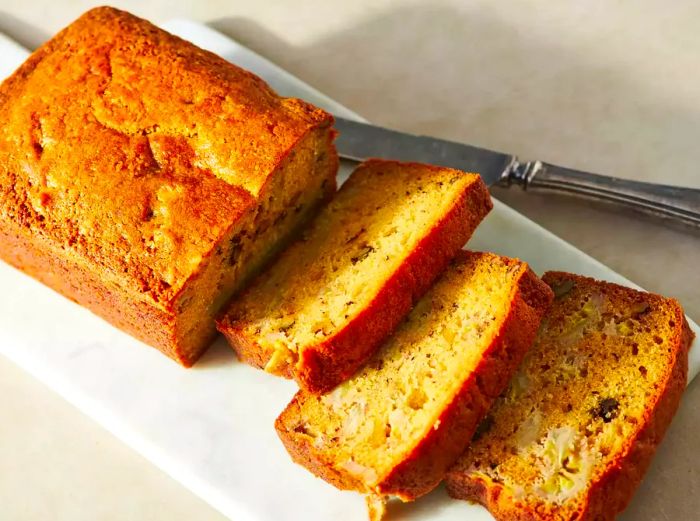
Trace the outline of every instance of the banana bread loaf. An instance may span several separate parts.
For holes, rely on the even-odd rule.
[[[277,374],[294,377],[302,388],[314,393],[327,391],[354,373],[391,332],[464,244],[492,206],[488,190],[479,176],[450,169],[412,163],[370,160],[357,168],[329,205],[323,209],[303,238],[283,253],[273,267],[259,277],[243,295],[232,304],[218,324],[242,360]]]
[[[564,273],[550,272],[543,278],[553,288],[556,298],[551,310],[547,315],[534,346],[507,390],[490,411],[466,453],[450,471],[446,480],[449,494],[484,504],[498,521],[612,521],[624,509],[641,479],[676,410],[686,382],[688,349],[693,336],[677,301],[612,284]]]
[[[551,290],[520,261],[485,253],[461,252],[445,273],[418,303],[388,342],[381,347],[362,370],[328,394],[319,396],[301,390],[276,421],[277,431],[293,459],[327,481],[342,489],[351,489],[378,496],[395,495],[406,501],[426,493],[439,483],[447,469],[465,449],[474,430],[492,402],[503,390],[534,338],[541,319],[552,298]]]
[[[128,13],[104,7],[91,10],[39,49],[0,88],[0,257],[188,367],[198,358],[215,334],[214,316],[220,307],[305,218],[334,191],[337,162],[330,115],[300,100],[278,97],[261,79]]]

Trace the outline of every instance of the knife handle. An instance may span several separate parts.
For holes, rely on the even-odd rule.
[[[502,176],[499,183],[503,186],[518,185],[527,190],[550,191],[568,194],[594,200],[624,205],[632,209],[656,216],[680,222],[690,226],[700,228],[700,190],[695,189],[634,181],[584,172],[538,161],[522,163],[515,160]]]

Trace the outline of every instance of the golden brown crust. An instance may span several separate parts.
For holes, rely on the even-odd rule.
[[[493,207],[487,187],[480,178],[464,191],[442,218],[407,257],[399,269],[385,281],[382,288],[372,301],[351,321],[329,338],[304,350],[294,367],[288,367],[284,376],[295,379],[301,388],[313,394],[321,394],[330,390],[348,378],[367,361],[381,343],[394,330],[416,301],[420,298],[468,240],[478,225]],[[230,316],[225,314],[219,319],[217,326],[220,332],[225,335],[241,360],[256,367],[264,368],[271,354],[243,332],[242,326],[232,321]],[[415,168],[443,171],[448,169],[429,165],[372,159],[362,164],[363,168]]]
[[[430,491],[439,483],[447,469],[464,450],[479,422],[490,405],[499,395],[529,348],[536,334],[540,321],[552,300],[552,293],[549,287],[537,278],[526,265],[520,264],[521,273],[510,309],[499,334],[491,344],[478,367],[464,383],[452,402],[445,409],[436,425],[400,464],[376,486],[375,492],[388,495],[396,495],[405,500],[411,500]],[[298,423],[291,420],[300,416],[299,400],[303,394],[301,390],[278,418],[275,425],[279,435],[294,461],[304,466],[316,475],[339,488],[364,491],[364,485],[349,473],[338,469],[325,453],[312,445],[308,436],[298,435],[291,426]],[[515,266],[520,261],[510,260]],[[469,252],[463,252],[460,256],[467,256]]]
[[[190,366],[192,362],[173,349],[174,343],[171,333],[175,327],[171,317],[162,311],[141,301],[127,298],[123,291],[109,287],[90,269],[76,269],[75,264],[67,260],[52,245],[42,241],[40,236],[24,235],[25,230],[6,222],[0,229],[0,239],[3,260],[68,298],[88,308],[121,329],[157,348],[183,365]]]
[[[7,243],[0,244],[0,257],[20,268],[35,264],[32,274],[125,330],[188,365],[194,362],[173,343],[176,299],[200,273],[218,243],[239,226],[243,217],[256,209],[258,197],[300,140],[319,127],[331,133],[332,116],[302,101],[278,97],[261,79],[136,17],[113,8],[103,7],[91,10],[39,49],[0,87],[0,231],[13,238],[14,254]],[[41,272],[72,272],[70,283]],[[92,281],[92,294],[78,288],[87,280]],[[143,319],[164,318],[148,324]]]
[[[664,379],[640,422],[641,427],[634,436],[626,440],[620,454],[590,486],[582,504],[573,512],[552,507],[542,503],[530,503],[515,499],[509,489],[485,476],[470,474],[459,468],[451,469],[446,480],[447,491],[453,497],[476,502],[486,507],[498,521],[595,521],[612,520],[625,509],[642,479],[677,409],[687,382],[688,352],[694,336],[686,320],[681,307],[674,299],[664,299],[674,307],[676,330],[672,342],[672,359]],[[627,288],[597,281],[583,277],[573,276],[578,280],[599,286],[607,286],[607,291],[628,291]],[[572,278],[571,274],[560,272],[548,272],[543,277],[544,281]],[[661,300],[657,295],[647,295],[651,298]]]

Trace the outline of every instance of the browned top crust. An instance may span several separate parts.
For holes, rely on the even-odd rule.
[[[277,96],[260,78],[125,12],[106,7],[92,9],[34,53],[0,88],[0,218],[15,224],[56,250],[63,249],[81,266],[100,272],[106,284],[112,284],[165,310],[221,238],[254,203],[269,177],[299,139],[313,128],[332,124],[332,116],[302,101]]]

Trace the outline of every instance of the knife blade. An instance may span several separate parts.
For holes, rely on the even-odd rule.
[[[480,174],[488,186],[498,185],[507,187],[516,184],[527,190],[533,190],[563,193],[627,207],[636,211],[675,221],[700,229],[700,190],[691,188],[640,182],[585,172],[538,161],[521,162],[517,156],[447,140],[425,136],[410,134],[336,116],[335,128],[340,132],[335,144],[341,157],[355,161],[377,158],[428,163]]]
[[[370,158],[379,158],[428,163],[440,166],[455,168],[463,171],[480,173],[487,185],[494,185],[515,160],[514,156],[477,147],[431,137],[408,134],[364,123],[337,117],[335,127],[340,133],[335,143],[342,158],[360,161]]]

